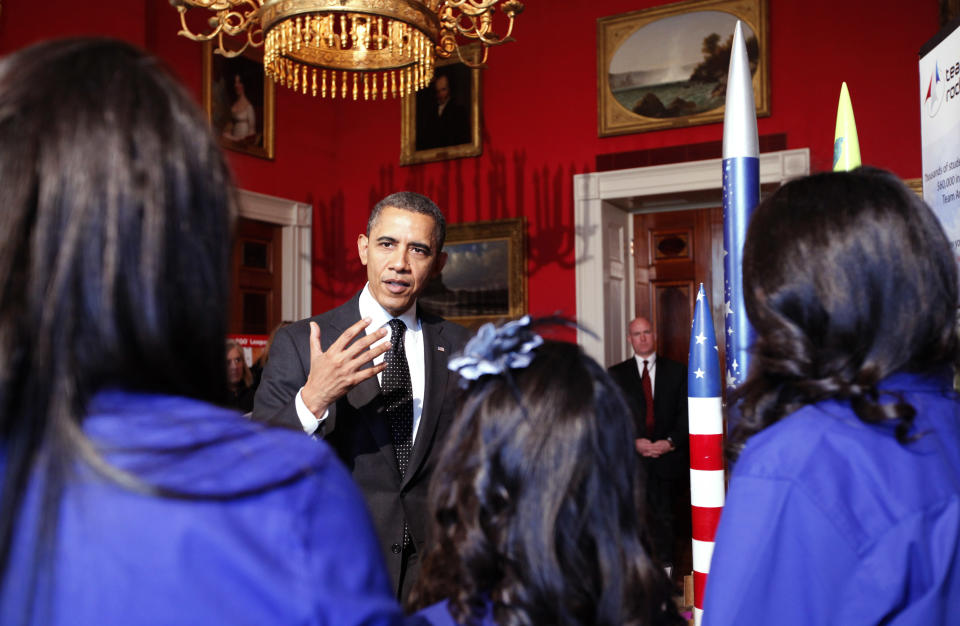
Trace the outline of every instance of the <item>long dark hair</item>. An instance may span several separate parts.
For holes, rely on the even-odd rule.
[[[109,387],[169,393],[214,401],[219,400],[226,383],[223,359],[233,199],[225,161],[191,98],[153,59],[130,45],[105,39],[72,39],[37,44],[0,60],[0,188],[5,196],[0,225],[4,238],[0,248],[0,442],[4,455],[2,496],[0,500],[0,572],[7,572],[17,513],[32,471],[43,475],[41,539],[52,539],[59,499],[72,464],[78,459],[104,465],[81,429],[86,404],[96,391]]]
[[[748,378],[738,393],[742,418],[732,440],[734,456],[747,438],[803,406],[830,398],[847,399],[858,417],[869,424],[895,418],[897,440],[906,442],[916,410],[897,396],[884,399],[877,384],[895,372],[934,373],[958,362],[956,319],[958,284],[956,263],[939,222],[930,209],[894,175],[878,169],[861,168],[852,172],[819,174],[787,183],[758,207],[750,223],[744,249],[744,296],[747,313],[758,334]]]
[[[434,546],[426,555],[421,576],[410,600],[418,608],[449,598],[452,615],[461,623],[477,622],[491,601],[497,624],[653,624],[678,619],[670,597],[670,585],[664,573],[653,564],[643,543],[643,477],[634,447],[633,424],[626,403],[607,373],[574,344],[548,341],[538,348],[533,363],[506,376],[485,376],[470,385],[440,457],[430,492]]]

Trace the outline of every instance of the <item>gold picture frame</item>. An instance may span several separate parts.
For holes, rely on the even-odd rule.
[[[471,328],[476,328],[485,323],[519,318],[527,312],[527,296],[525,234],[525,223],[523,217],[491,221],[485,221],[448,225],[444,250],[447,254],[447,261],[442,273],[430,282],[418,299],[419,304],[427,310]]]
[[[261,50],[249,50],[233,59],[214,54],[212,42],[205,42],[202,47],[203,61],[203,104],[214,133],[222,147],[266,159],[273,159],[275,147],[275,83],[265,75]],[[231,89],[230,80],[234,83]]]
[[[482,155],[481,70],[465,65],[455,54],[450,59],[437,59],[433,81],[427,87],[402,98],[400,165],[409,165]],[[482,57],[479,45],[473,44],[462,49],[463,57],[472,63],[478,63]],[[437,86],[446,81],[445,88],[450,98],[441,113],[435,113],[439,108],[437,101]]]
[[[770,112],[770,96],[767,0],[688,0],[598,19],[598,135],[608,136],[721,122],[724,115],[725,82],[729,63],[729,43],[737,18],[747,26],[744,33],[752,66],[755,104],[758,116],[768,116]]]
[[[911,179],[903,179],[904,184],[912,191],[918,196],[922,199],[923,198],[922,179],[920,178],[913,178]]]

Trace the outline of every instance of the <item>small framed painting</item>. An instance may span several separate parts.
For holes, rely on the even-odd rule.
[[[223,147],[266,159],[274,159],[275,86],[273,81],[266,76],[261,58],[262,51],[258,49],[249,49],[237,57],[229,58],[214,53],[212,42],[205,42],[203,46],[203,103],[214,132]]]

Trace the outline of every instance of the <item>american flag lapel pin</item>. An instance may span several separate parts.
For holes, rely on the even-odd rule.
[[[445,352],[445,347],[443,346],[437,346],[437,351],[441,352]]]

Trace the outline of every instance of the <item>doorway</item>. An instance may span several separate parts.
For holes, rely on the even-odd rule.
[[[722,158],[577,175],[573,176],[576,245],[575,256],[575,274],[578,323],[589,331],[578,331],[578,342],[589,355],[605,366],[625,360],[632,352],[626,339],[624,322],[635,315],[636,297],[635,267],[630,253],[634,230],[630,220],[633,214],[684,211],[717,207],[722,201]],[[789,180],[809,173],[809,148],[763,153],[759,158],[761,189],[770,190]],[[715,328],[721,327],[722,298],[710,293]],[[719,258],[714,252],[710,260],[714,282],[722,277],[722,245]],[[685,353],[680,362],[687,362]]]
[[[311,250],[312,206],[303,203],[240,189],[237,193],[238,201],[238,218],[252,220],[279,228],[280,268],[281,287],[279,292],[280,310],[279,320],[299,320],[310,316],[312,307],[311,278]]]
[[[626,322],[638,315],[649,317],[658,333],[661,354],[685,364],[689,345],[690,327],[698,285],[703,282],[710,300],[714,328],[723,328],[723,290],[722,159],[705,160],[573,176],[576,244],[576,291],[578,324],[594,333],[580,331],[577,338],[584,351],[606,367],[624,360],[633,354],[625,333]],[[790,179],[809,174],[809,149],[799,149],[760,154],[760,181],[762,191],[768,192]],[[692,548],[686,523],[678,529],[675,550],[677,575],[692,571]],[[689,521],[689,488],[681,488],[675,502],[675,519]]]
[[[664,357],[686,365],[689,346],[691,324],[699,285],[703,283],[706,294],[714,301],[713,293],[722,293],[723,219],[721,206],[685,210],[638,213],[632,215],[633,226],[634,306],[633,316],[643,316],[650,320],[657,338],[657,358]],[[672,479],[673,495],[669,500],[672,510],[674,544],[670,561],[674,566],[674,580],[682,582],[682,576],[693,569],[691,532],[689,475],[685,473]]]

